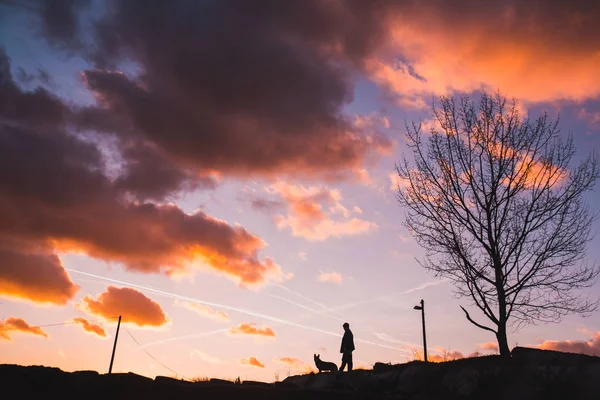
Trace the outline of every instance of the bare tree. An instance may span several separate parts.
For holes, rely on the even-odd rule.
[[[521,118],[516,99],[509,102],[501,94],[491,95],[484,93],[478,105],[468,97],[452,98],[442,97],[440,105],[433,107],[433,114],[439,126],[423,134],[420,123],[407,126],[407,143],[414,156],[412,164],[404,155],[396,167],[399,177],[397,199],[406,211],[405,224],[414,238],[426,251],[425,259],[419,261],[422,266],[453,281],[458,297],[468,297],[489,321],[485,323],[475,321],[465,308],[461,306],[468,320],[476,326],[494,333],[502,356],[510,357],[507,339],[507,325],[518,329],[528,323],[558,321],[566,314],[575,313],[585,316],[597,308],[598,303],[577,291],[593,285],[600,270],[598,265],[585,263],[586,245],[591,239],[590,230],[596,215],[589,210],[583,195],[592,189],[599,176],[598,154],[591,154],[573,169],[570,164],[575,151],[572,137],[562,138],[556,121],[550,121],[545,114],[535,120]]]

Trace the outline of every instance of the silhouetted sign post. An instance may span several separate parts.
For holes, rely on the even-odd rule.
[[[112,353],[109,369],[108,374],[111,374],[112,370],[113,364],[116,348],[119,331],[121,320],[121,316],[119,316],[118,321],[117,329],[116,331],[114,343]]]
[[[424,353],[424,361],[427,362],[427,351],[426,336],[425,323],[424,304],[424,300],[422,299],[421,298],[420,305],[414,306],[415,311],[416,310],[421,310],[422,320],[423,343]]]

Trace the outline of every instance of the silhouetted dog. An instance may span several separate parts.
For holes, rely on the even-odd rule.
[[[319,371],[319,373],[323,371],[337,372],[338,368],[336,364],[332,362],[326,362],[321,360],[319,354],[314,354],[314,360],[315,364]]]

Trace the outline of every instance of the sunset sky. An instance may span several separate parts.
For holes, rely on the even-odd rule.
[[[342,324],[348,321],[355,337],[354,366],[370,368],[375,362],[407,362],[422,348],[421,315],[412,307],[425,299],[428,349],[434,359],[447,351],[457,357],[494,352],[495,336],[468,323],[459,305],[480,316],[469,300],[454,298],[451,284],[422,269],[417,262],[424,254],[403,226],[404,212],[396,201],[394,164],[406,150],[404,124],[420,120],[426,130],[434,126],[430,106],[440,95],[469,94],[475,99],[485,90],[518,98],[523,115],[559,117],[563,135],[572,134],[577,148],[576,161],[600,147],[600,3],[593,1],[404,1],[280,0],[199,1],[0,0],[0,319],[0,363],[55,366],[65,370],[108,370],[118,315],[123,317],[113,372],[192,377],[205,376],[270,381],[313,368],[313,353],[339,365]],[[560,324],[534,325],[509,334],[509,344],[600,354],[600,310],[588,317],[568,316]],[[595,222],[586,261],[600,263],[600,222]],[[588,197],[589,205],[600,213],[600,183]],[[599,282],[588,293],[600,295]]]

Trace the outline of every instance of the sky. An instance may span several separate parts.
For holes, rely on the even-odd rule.
[[[523,115],[560,117],[561,133],[574,135],[577,161],[600,147],[600,6],[595,1],[401,1],[194,1],[0,0],[0,319],[0,363],[55,366],[65,370],[108,370],[119,314],[122,319],[112,371],[154,376],[242,378],[270,381],[313,369],[313,353],[338,364],[343,322],[349,322],[355,338],[354,367],[370,368],[375,362],[396,363],[411,361],[422,349],[421,314],[412,308],[424,299],[428,349],[431,359],[494,353],[494,335],[470,325],[459,306],[478,314],[468,299],[455,297],[451,283],[424,270],[417,261],[425,255],[403,225],[404,211],[396,202],[394,165],[406,151],[405,124],[415,121],[435,127],[430,108],[439,96],[470,95],[476,98],[483,90],[517,98]],[[560,323],[531,325],[509,333],[509,344],[600,354],[600,311],[585,317],[568,315]],[[587,263],[600,260],[600,235],[588,242]],[[586,197],[592,209],[599,211],[599,185]],[[586,294],[600,294],[598,282]]]

